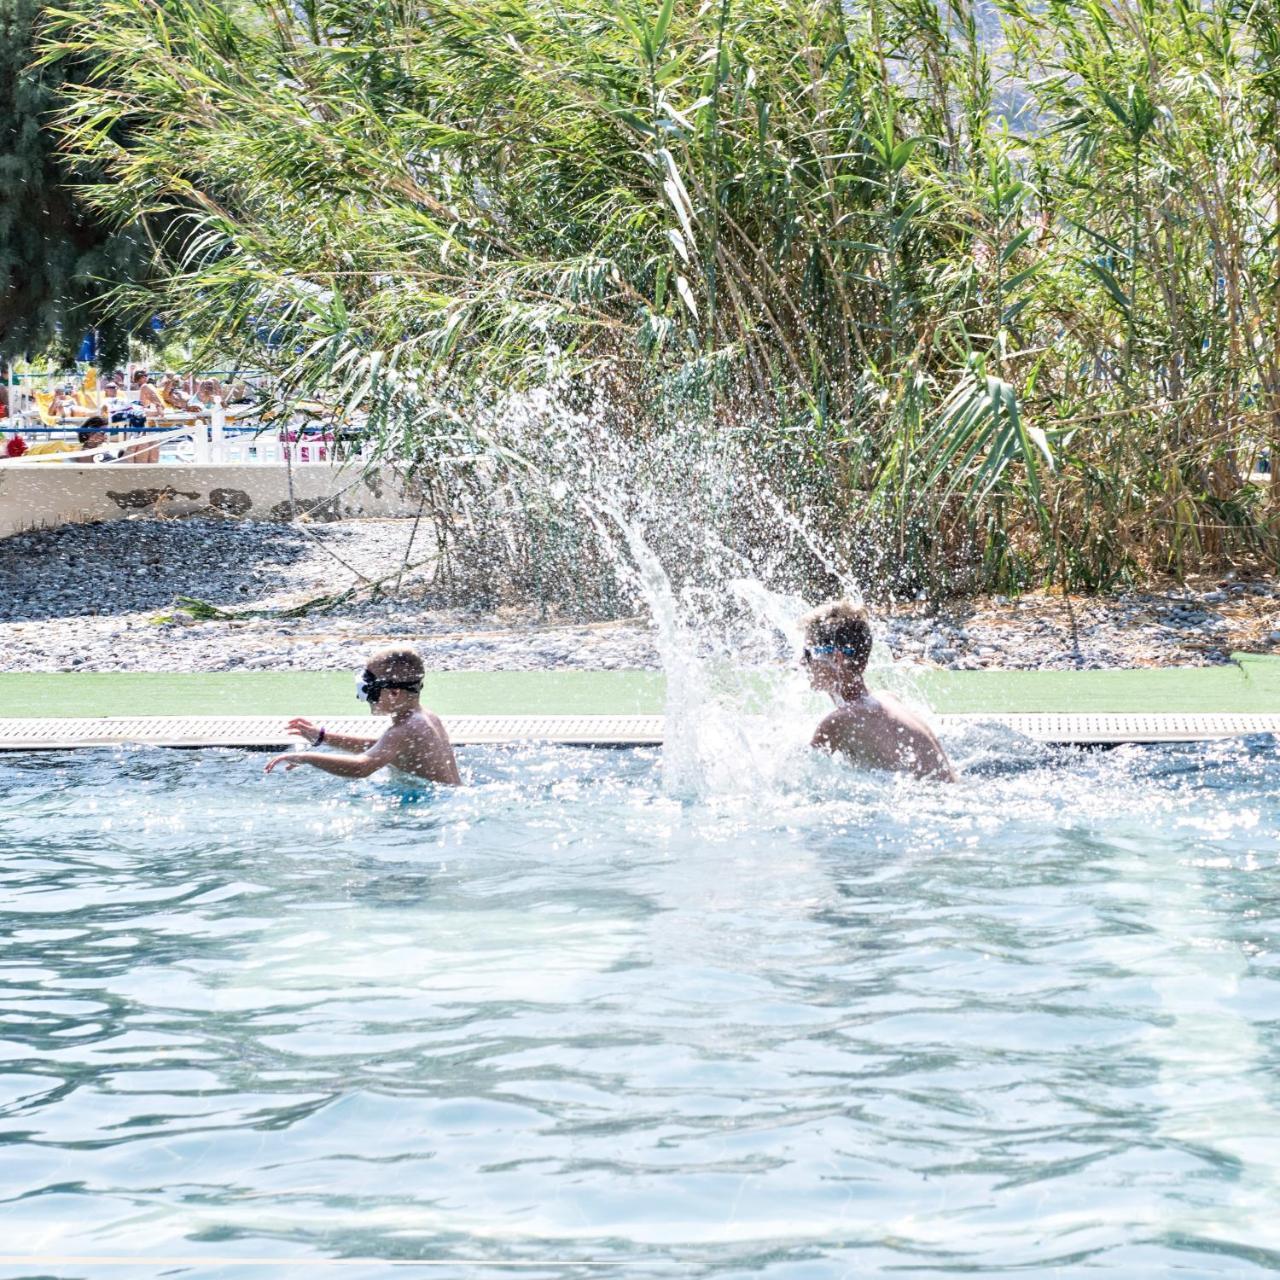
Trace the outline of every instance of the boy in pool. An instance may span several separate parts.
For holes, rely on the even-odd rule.
[[[818,724],[811,746],[844,756],[857,765],[913,773],[916,777],[955,782],[955,774],[939,742],[927,724],[890,694],[869,692],[863,678],[873,642],[866,609],[847,600],[825,602],[802,619],[804,642],[803,659],[813,688],[830,696],[837,706]]]
[[[425,669],[420,656],[413,648],[402,646],[385,649],[372,656],[359,679],[356,696],[368,702],[374,714],[389,716],[392,724],[378,738],[327,733],[325,727],[297,717],[289,722],[288,730],[316,746],[330,745],[338,749],[335,754],[313,751],[287,752],[271,759],[264,768],[269,773],[279,764],[287,770],[306,764],[343,778],[365,778],[388,765],[430,782],[457,785],[461,782],[450,740],[440,718],[419,704]]]

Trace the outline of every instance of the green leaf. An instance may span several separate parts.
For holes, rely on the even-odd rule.
[[[893,147],[889,155],[887,167],[894,172],[898,172],[905,167],[911,156],[924,139],[920,137],[912,137],[905,140]]]
[[[944,494],[950,496],[967,486],[966,500],[978,506],[987,500],[1005,475],[1011,463],[1021,463],[1027,495],[1042,522],[1046,517],[1040,473],[1041,463],[1054,470],[1053,454],[1047,433],[1024,424],[1015,387],[999,378],[983,373],[979,364],[965,376],[944,402],[941,413],[922,444],[922,456],[927,468],[926,487],[932,487],[944,481]]]
[[[1014,292],[1040,271],[1043,264],[1038,262],[1010,277],[1004,282],[1003,289],[1006,294]]]
[[[1128,296],[1122,288],[1113,273],[1106,267],[1096,260],[1086,260],[1084,266],[1104,287],[1127,317],[1130,307],[1130,301]]]
[[[650,137],[657,137],[657,130],[633,111],[625,109],[614,108],[611,113],[613,117],[637,132]]]
[[[1002,264],[1007,264],[1019,250],[1024,247],[1034,231],[1035,227],[1027,227],[1006,244],[1002,249],[999,256]]]
[[[924,209],[926,201],[925,195],[922,193],[917,195],[895,219],[891,225],[891,231],[890,240],[896,243],[901,239],[909,223]]]
[[[669,27],[672,19],[674,7],[674,0],[665,0],[659,12],[653,31],[653,41],[656,51],[660,53]]]

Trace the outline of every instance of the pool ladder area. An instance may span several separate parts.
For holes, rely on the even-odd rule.
[[[0,751],[31,751],[138,745],[187,748],[222,747],[269,749],[296,745],[297,739],[288,735],[284,716],[206,716],[140,717],[82,718],[0,718]],[[1280,713],[1026,713],[1022,714],[938,715],[933,722],[944,731],[970,726],[1002,727],[1012,734],[1041,743],[1084,746],[1201,741],[1280,733]],[[456,715],[443,717],[451,738],[456,745],[491,745],[541,742],[583,746],[659,746],[664,737],[664,717],[657,715],[578,715]],[[323,717],[326,727],[336,733],[368,734],[375,726],[368,716]]]

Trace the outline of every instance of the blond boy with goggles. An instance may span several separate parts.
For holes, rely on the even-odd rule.
[[[306,764],[339,777],[363,778],[389,766],[427,781],[457,786],[461,781],[451,743],[439,717],[419,704],[425,669],[419,654],[411,648],[402,646],[383,650],[370,658],[364,671],[357,676],[357,698],[368,703],[374,715],[389,716],[392,724],[378,737],[329,733],[324,726],[299,717],[290,721],[288,729],[315,747],[328,746],[335,751],[292,751],[275,756],[264,767],[268,774],[281,765],[287,771]]]
[[[929,725],[890,693],[869,691],[864,680],[872,645],[871,627],[864,607],[844,599],[821,605],[801,620],[805,642],[802,657],[812,688],[830,696],[836,707],[819,724],[812,738],[812,747],[841,755],[858,765],[910,773],[918,777],[953,782],[956,774]]]

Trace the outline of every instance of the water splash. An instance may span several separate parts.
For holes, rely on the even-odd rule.
[[[689,799],[728,794],[768,794],[793,773],[796,756],[807,743],[819,706],[796,662],[800,646],[799,620],[808,605],[803,597],[771,589],[755,578],[731,578],[724,582],[696,583],[679,592],[638,520],[628,518],[617,506],[602,503],[594,515],[600,534],[617,556],[626,551],[622,568],[648,607],[666,680],[666,732],[662,760],[664,786],[669,795]],[[719,597],[721,612],[706,608],[709,597]]]
[[[765,797],[801,779],[813,729],[830,703],[810,689],[799,659],[802,643],[800,620],[818,597],[817,584],[862,604],[865,591],[838,556],[724,441],[690,424],[676,424],[668,433],[631,440],[600,406],[565,408],[554,394],[543,392],[507,407],[504,437],[542,480],[550,501],[568,501],[593,532],[610,572],[648,613],[667,684],[663,778],[668,794],[686,799],[749,794]],[[872,623],[876,639],[869,674],[873,683],[889,681],[918,705],[907,669],[894,662],[883,624]]]

